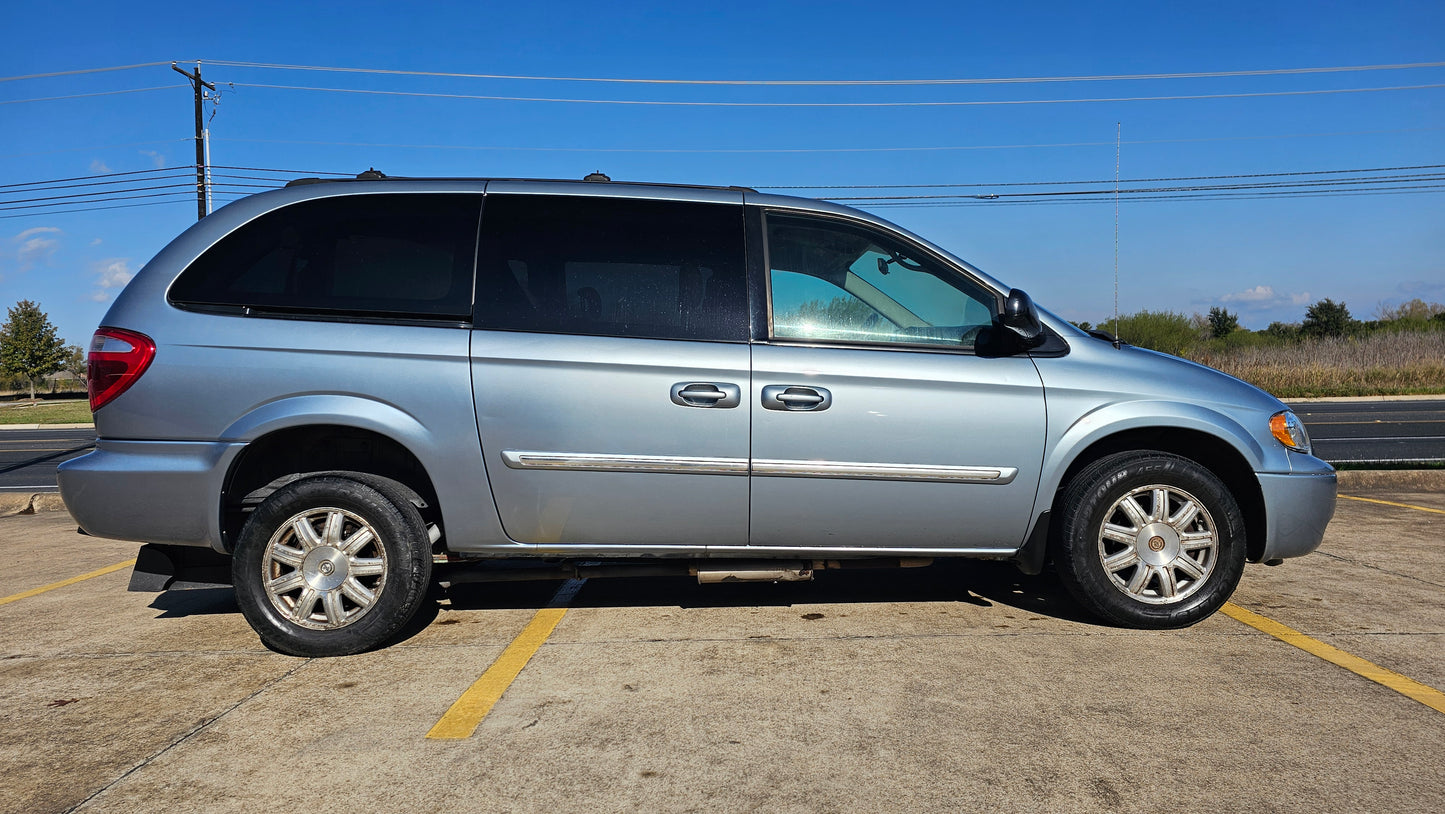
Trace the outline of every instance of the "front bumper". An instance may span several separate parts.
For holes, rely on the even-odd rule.
[[[97,537],[192,546],[204,546],[223,551],[220,523],[220,498],[226,471],[243,444],[187,442],[121,441],[100,439],[94,452],[60,464],[58,475],[60,491],[68,509],[85,532]]]
[[[1326,527],[1334,513],[1337,497],[1337,475],[1330,465],[1310,457],[1308,463],[1317,462],[1318,466],[1296,465],[1292,474],[1258,474],[1266,515],[1266,539],[1262,557],[1263,561],[1302,556],[1315,550],[1322,541]]]

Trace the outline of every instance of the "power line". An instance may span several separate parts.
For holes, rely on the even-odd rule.
[[[1412,181],[1445,180],[1445,173],[1386,175],[1352,179],[1323,179],[1307,181],[1183,186],[1125,189],[1103,188],[1088,190],[1060,190],[1052,191],[962,195],[950,194],[857,196],[830,196],[822,199],[833,201],[883,201],[1030,198],[1086,196],[1121,194],[1128,195],[1141,195],[1155,193],[1227,190],[1329,187],[1347,188],[1352,186],[1384,184],[1399,181]]]
[[[226,165],[214,165],[210,165],[215,169],[225,169],[247,171],[270,172],[288,174],[317,175],[329,175],[350,177],[354,177],[355,173],[342,173],[325,171],[282,169],[261,168]]]
[[[166,65],[177,62],[202,62],[217,66],[278,70],[469,79],[633,84],[753,86],[883,86],[1016,84],[1272,76],[1420,69],[1445,66],[1445,62],[1426,62],[1370,65],[1139,74],[1020,77],[1001,77],[852,80],[784,80],[575,77],[401,70],[334,66],[316,66],[221,60],[194,60],[188,59],[149,62],[124,65],[0,77],[0,82],[6,82],[120,71]]]
[[[509,96],[346,88],[232,82],[227,84],[235,87],[426,98],[526,102],[647,106],[800,108],[866,108],[1000,106],[1044,104],[1107,103],[1277,97],[1364,93],[1445,88],[1445,83],[1373,87],[1236,93],[1096,98],[1015,100],[848,102],[772,102],[639,100]]]
[[[1388,188],[1384,191],[1373,189],[1325,191],[1315,190],[1296,190],[1250,193],[1192,194],[1163,195],[1130,199],[1132,204],[1162,201],[1248,200],[1259,199],[1270,199],[1286,197],[1299,199],[1380,195],[1438,194],[1445,192],[1445,184],[1439,185],[1424,185],[1417,187]],[[1016,206],[1047,205],[1052,206],[1110,204],[1111,199],[1094,197],[1075,199],[921,201],[887,202],[854,205],[858,209],[929,208],[943,208],[965,206]]]
[[[1354,66],[1140,74],[1038,77],[851,80],[723,80],[636,78],[578,77],[494,74],[297,65],[217,60],[207,62],[215,66],[301,71],[470,79],[623,84],[640,84],[730,86],[889,86],[1014,84],[1241,77],[1336,73],[1445,67],[1445,62],[1431,62]]]
[[[24,99],[6,100],[0,101],[0,105],[8,105],[35,102],[54,101],[114,95],[146,92],[160,90],[165,90],[183,86],[173,84],[160,86],[109,91]]]
[[[466,151],[592,153],[689,154],[750,154],[869,153],[967,151],[1006,149],[1060,148],[1112,146],[1113,142],[1032,143],[1018,144],[868,147],[801,148],[662,148],[628,147],[603,148],[385,143],[276,139],[214,138],[217,142],[380,148],[457,150]],[[1440,127],[1428,127],[1311,133],[1276,134],[1178,139],[1154,139],[1125,141],[1121,143],[1135,145],[1240,141],[1432,132],[1445,129]],[[818,187],[784,187],[770,186],[769,188],[822,188]]]
[[[1170,181],[1214,180],[1336,174],[1350,174],[1445,168],[1445,164],[1431,164],[1393,167],[1264,173],[1122,179],[1119,183],[1146,183]],[[1098,180],[983,183],[961,184],[903,184],[853,185],[800,185],[778,186],[754,185],[755,189],[865,189],[1003,187],[1076,184],[1095,184],[1114,183],[1115,179]]]
[[[182,199],[166,201],[158,201],[136,204],[126,204],[111,206],[90,207],[65,210],[55,210],[43,213],[46,218],[57,215],[142,207],[181,203],[189,203],[189,189],[184,193],[170,193],[187,195],[187,199]],[[11,219],[25,217],[33,217],[41,213],[27,213],[0,215],[0,219]]]
[[[39,185],[48,185],[74,181],[84,181],[92,179],[105,179],[144,174],[171,172],[191,169],[190,165],[182,165],[145,170],[98,174],[45,180],[41,181],[24,182],[0,185],[0,189]]]
[[[166,174],[149,176],[142,178],[135,178],[119,179],[112,181],[96,181],[74,184],[61,184],[12,190],[5,192],[0,192],[0,195],[7,195],[44,192],[71,189],[79,189],[93,187],[121,185],[188,177],[188,173],[180,174]],[[103,194],[98,192],[88,194]]]
[[[127,70],[165,65],[170,64],[172,60],[142,63],[127,65],[73,70],[25,75],[5,77],[0,77],[0,82],[4,82],[77,75]]]
[[[1048,190],[992,193],[868,195],[827,197],[823,200],[847,201],[863,208],[1063,202],[1084,202],[1112,192],[1135,202],[1155,200],[1228,199],[1288,196],[1315,196],[1374,192],[1394,194],[1433,189],[1437,185],[1425,182],[1445,181],[1445,173],[1411,171],[1443,169],[1445,164],[1384,167],[1128,179],[1128,183],[1172,183],[1176,185],[1120,189]],[[98,175],[9,184],[0,195],[0,210],[38,215],[94,210],[74,208],[81,205],[176,195],[188,185],[183,182],[114,188],[117,184],[139,184],[183,177],[168,173],[191,168],[174,167],[124,173],[126,178]],[[287,179],[241,173],[265,173],[290,177],[327,175],[345,177],[350,173],[223,165],[217,187],[229,197],[282,186]],[[1058,180],[986,184],[862,185],[830,185],[811,189],[977,189],[1106,184],[1099,180]],[[8,195],[56,191],[76,188],[89,190],[71,194],[4,199]],[[1239,181],[1243,183],[1189,184],[1198,181]],[[808,188],[804,187],[765,187],[761,189]]]
[[[107,198],[90,201],[70,201],[51,203],[35,203],[16,206],[10,206],[0,205],[0,210],[10,211],[23,209],[32,210],[62,206],[68,206],[79,204],[99,203],[120,200],[161,197],[182,194],[190,194],[190,184],[180,184],[181,191],[169,192],[157,192],[138,195],[116,195]],[[31,214],[50,214],[46,213],[35,212]]]
[[[104,195],[109,196],[124,193],[146,191],[171,188],[177,186],[176,182],[154,186],[135,187],[101,192],[90,192],[22,199],[16,199],[4,201],[0,201],[0,204],[17,204],[43,201],[82,198],[91,198]]]

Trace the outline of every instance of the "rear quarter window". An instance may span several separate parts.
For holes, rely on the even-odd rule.
[[[477,225],[482,196],[446,194],[384,194],[335,197],[301,202],[268,213],[237,229],[195,260],[170,287],[170,301],[182,307],[250,310],[318,317],[350,315],[452,320],[470,319]]]

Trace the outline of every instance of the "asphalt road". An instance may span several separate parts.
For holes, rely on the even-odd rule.
[[[1316,454],[1332,463],[1356,463],[1377,464],[1445,461],[1445,399],[1431,400],[1352,402],[1316,402],[1291,405],[1304,421],[1314,443]],[[90,429],[0,431],[0,491],[23,492],[56,491],[56,468],[60,462],[86,453],[94,443],[95,433]]]
[[[36,430],[0,430],[0,492],[49,492],[57,490],[56,470],[60,462],[87,453],[96,441],[94,429],[40,429]]]
[[[1319,402],[1290,405],[1304,422],[1313,442],[1315,454],[1332,463],[1400,463],[1445,461],[1445,399],[1427,400],[1356,402]]]

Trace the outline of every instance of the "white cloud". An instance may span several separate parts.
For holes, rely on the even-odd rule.
[[[166,158],[162,153],[150,150],[140,150],[140,154],[144,155],[150,158],[156,168],[161,168],[165,166]]]
[[[108,174],[114,171],[102,161],[97,158],[90,163],[90,169],[93,173],[100,174]]]
[[[63,232],[59,227],[34,227],[25,230],[11,238],[11,242],[17,245],[15,256],[19,265],[19,270],[24,271],[39,263],[49,261],[61,244],[58,238]]]
[[[103,241],[98,237],[91,240],[89,244],[92,247],[101,245]]]
[[[1226,294],[1219,298],[1221,303],[1234,305],[1244,310],[1257,311],[1290,305],[1295,306],[1307,304],[1311,301],[1309,292],[1289,293],[1276,291],[1270,285],[1259,285],[1242,291]]]
[[[97,302],[103,302],[109,300],[118,290],[123,288],[133,277],[134,273],[129,267],[127,258],[114,258],[95,262],[92,266],[92,273],[95,277],[95,288],[90,295],[90,299]]]

